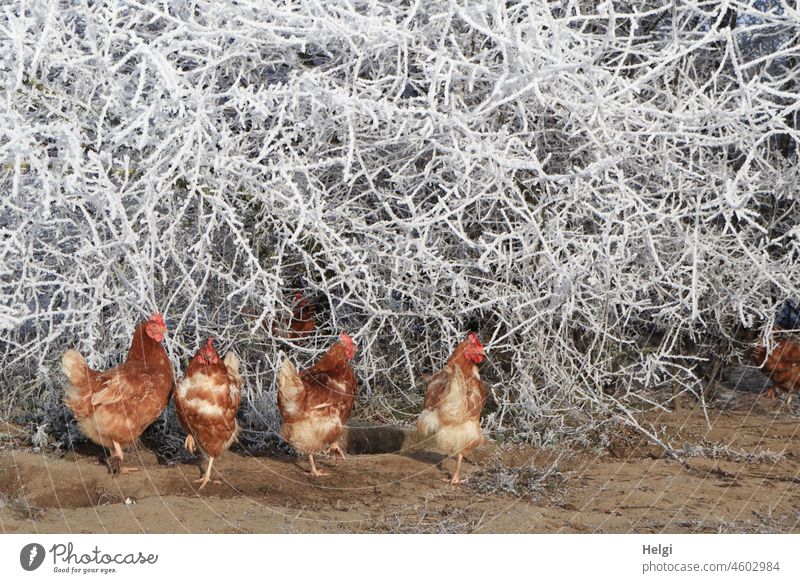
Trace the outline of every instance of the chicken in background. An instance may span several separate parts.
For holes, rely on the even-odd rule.
[[[294,303],[291,316],[288,322],[283,322],[273,325],[273,335],[291,339],[303,338],[311,334],[316,328],[316,306],[299,292],[294,293]]]
[[[457,466],[455,472],[449,480],[451,484],[461,483],[460,469],[463,458],[470,451],[484,442],[480,424],[480,417],[486,397],[486,389],[480,378],[478,366],[485,357],[485,351],[476,333],[469,333],[467,339],[457,345],[443,369],[428,378],[424,407],[417,422],[417,429],[421,435],[432,438],[434,445],[449,456],[457,455]]]
[[[316,312],[316,306],[303,296],[300,292],[295,292],[295,303],[290,324],[291,333],[290,338],[304,337],[314,331],[316,326],[315,322]]]
[[[336,452],[344,459],[345,455],[338,443],[344,424],[348,419],[353,407],[356,390],[356,378],[350,363],[356,352],[356,346],[349,334],[341,333],[338,340],[314,366],[298,373],[291,361],[285,359],[278,373],[278,405],[282,419],[282,435],[294,448],[308,454],[312,476],[319,477],[327,474],[318,470],[313,455],[324,452]]]
[[[62,357],[62,369],[70,383],[66,388],[65,404],[73,413],[83,434],[95,443],[114,452],[108,460],[112,476],[139,468],[122,468],[123,448],[132,445],[150,424],[157,419],[165,407],[174,385],[174,375],[172,365],[162,344],[167,328],[161,315],[156,313],[136,328],[125,363],[103,372],[91,370],[82,355],[74,350],[67,350]]]
[[[240,403],[242,379],[239,373],[240,360],[234,352],[230,350],[222,360],[213,346],[213,338],[209,338],[206,344],[201,347],[189,363],[185,376],[178,384],[175,392],[174,399],[179,419],[187,434],[184,446],[191,453],[195,453],[198,447],[209,457],[207,469],[203,477],[194,482],[200,483],[199,490],[209,483],[214,460],[230,447],[235,440],[239,430],[236,416]]]
[[[777,395],[776,389],[780,389],[789,393],[787,404],[792,401],[792,393],[800,388],[800,343],[790,338],[780,338],[768,355],[766,347],[762,344],[756,347],[753,354],[754,362],[770,380],[772,384],[763,393],[767,398],[775,399]],[[773,334],[782,330],[776,326],[773,330]]]
[[[777,397],[777,388],[788,392],[787,405],[792,399],[792,392],[800,389],[800,343],[792,333],[800,328],[800,307],[798,299],[790,298],[783,302],[776,315],[775,324],[772,330],[772,335],[778,339],[769,353],[764,343],[757,345],[753,352],[753,358],[754,362],[770,380],[772,384],[762,393],[767,397],[773,399]]]

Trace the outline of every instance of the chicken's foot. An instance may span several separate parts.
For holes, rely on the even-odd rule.
[[[116,442],[112,442],[114,446],[114,454],[110,457],[108,459],[109,470],[113,477],[122,474],[128,474],[131,472],[138,471],[140,468],[130,467],[123,467],[122,465],[124,454],[120,445]]]
[[[193,436],[190,433],[186,438],[184,442],[184,448],[190,453],[194,454],[196,450],[196,444]]]
[[[460,478],[460,469],[463,458],[463,454],[459,453],[457,457],[457,467],[455,472],[451,478],[442,478],[442,480],[448,482],[453,485],[462,483],[462,480]]]
[[[113,475],[111,476],[116,476],[120,474],[121,470],[122,458],[116,456],[112,456],[108,458],[108,462],[109,472]]]
[[[336,457],[333,452],[338,452],[342,459],[346,460],[345,454],[341,448],[338,443],[334,443],[329,446],[328,454],[332,456],[334,464],[336,463]]]
[[[309,459],[311,467],[310,473],[315,477],[326,476],[329,474],[318,470],[316,466],[314,461],[313,454],[309,454]]]
[[[194,481],[194,483],[200,483],[198,490],[202,490],[205,485],[210,481],[215,484],[222,484],[222,482],[218,480],[211,480],[210,478],[214,457],[210,457],[208,466],[206,471],[203,477],[199,479]]]

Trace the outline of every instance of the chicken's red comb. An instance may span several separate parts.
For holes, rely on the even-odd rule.
[[[345,332],[341,332],[339,336],[340,341],[347,345],[355,345],[355,344],[351,336]]]
[[[469,333],[467,337],[469,341],[479,348],[483,348],[483,346],[480,342],[476,333]]]
[[[149,321],[157,324],[165,328],[166,328],[166,326],[165,322],[161,313],[157,312],[155,313],[154,313],[150,316]]]
[[[206,354],[217,354],[217,352],[213,345],[214,339],[213,337],[209,337],[206,343],[201,348],[199,352]]]

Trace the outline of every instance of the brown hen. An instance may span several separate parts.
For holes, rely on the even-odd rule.
[[[239,372],[240,360],[231,350],[222,360],[213,346],[213,338],[209,338],[206,344],[200,348],[189,364],[184,379],[178,383],[174,398],[179,419],[187,434],[184,447],[193,454],[198,446],[209,456],[209,462],[204,476],[195,482],[200,482],[199,490],[203,488],[209,481],[214,460],[222,454],[235,441],[239,428],[236,417],[240,402],[240,390],[243,382]]]
[[[74,413],[81,431],[94,442],[114,452],[109,459],[109,468],[112,474],[127,473],[131,468],[122,468],[123,448],[133,444],[147,427],[158,418],[165,407],[174,384],[173,368],[161,342],[167,330],[162,315],[155,313],[145,322],[141,323],[136,330],[125,363],[103,372],[90,369],[82,355],[74,350],[69,350],[62,356],[62,370],[70,382],[66,389],[65,405]]]
[[[316,306],[312,303],[299,292],[296,292],[294,296],[294,303],[291,316],[287,322],[274,323],[272,331],[274,335],[281,337],[293,339],[303,338],[311,334],[316,328]]]
[[[768,355],[765,345],[758,345],[754,351],[754,362],[772,382],[771,386],[763,393],[769,398],[775,399],[776,395],[776,388],[789,392],[787,403],[791,402],[792,397],[791,393],[800,389],[800,344],[789,338],[781,338],[775,345]],[[774,332],[780,330],[776,328]]]
[[[356,390],[356,378],[350,363],[356,352],[356,346],[349,335],[342,333],[339,340],[323,356],[316,365],[299,373],[288,359],[284,361],[278,373],[278,405],[282,418],[282,435],[296,449],[308,454],[312,475],[318,477],[326,474],[317,469],[314,460],[314,454],[329,451],[337,452],[344,459],[345,455],[338,443],[344,424],[349,417],[353,407]]]
[[[480,417],[486,396],[486,389],[480,377],[477,365],[485,358],[485,351],[476,334],[471,333],[466,340],[457,345],[444,368],[430,377],[427,386],[424,408],[417,422],[417,429],[424,437],[432,437],[434,445],[449,456],[457,455],[457,469],[449,480],[452,485],[460,483],[460,469],[463,458],[468,452],[484,442],[480,424]]]

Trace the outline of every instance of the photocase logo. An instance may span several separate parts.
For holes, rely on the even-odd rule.
[[[23,547],[20,553],[20,563],[23,569],[27,571],[33,571],[40,567],[45,558],[45,550],[43,546],[37,543],[30,543]]]
[[[105,552],[97,546],[87,551],[76,550],[72,542],[65,543],[55,543],[47,552],[43,546],[37,543],[31,543],[24,546],[20,552],[20,564],[25,571],[34,571],[40,567],[48,554],[52,560],[54,573],[99,573],[104,574],[117,572],[117,566],[142,565],[153,565],[157,563],[160,555],[152,553],[146,554],[142,552],[123,552],[111,553]]]

